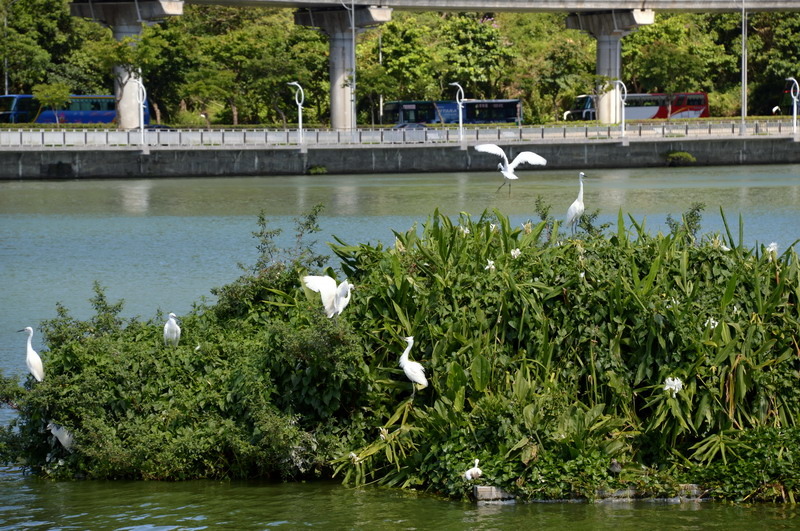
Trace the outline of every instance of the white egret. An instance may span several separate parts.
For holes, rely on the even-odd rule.
[[[335,280],[329,276],[319,276],[310,275],[304,276],[302,280],[305,286],[315,292],[320,293],[322,301],[327,317],[331,318],[336,315],[340,315],[350,301],[351,295],[351,291],[354,287],[354,285],[345,280],[337,286]]]
[[[27,327],[17,332],[27,332],[28,336],[27,341],[27,346],[26,363],[30,373],[37,381],[41,382],[44,377],[44,372],[42,360],[36,351],[32,348],[32,341],[33,331],[32,327]]]
[[[50,430],[52,434],[56,436],[56,437],[64,448],[70,452],[74,442],[72,434],[65,428],[56,424],[55,425],[52,421],[47,425],[47,429]]]
[[[398,365],[403,369],[405,374],[412,383],[412,398],[414,395],[416,390],[416,386],[419,385],[421,389],[427,387],[428,383],[425,375],[423,366],[419,363],[414,361],[409,361],[408,356],[414,342],[413,335],[405,338],[407,346],[402,354]]]
[[[164,345],[177,347],[181,336],[181,329],[177,322],[177,316],[173,313],[169,313],[167,321],[164,326]]]
[[[467,481],[471,481],[480,478],[482,474],[481,468],[478,468],[479,460],[475,458],[474,467],[469,469],[465,472],[464,477]]]
[[[502,162],[497,165],[504,178],[503,184],[496,190],[499,191],[507,182],[509,186],[509,196],[511,192],[511,181],[519,179],[514,171],[519,164],[524,163],[535,165],[546,165],[546,159],[530,151],[526,151],[520,152],[510,164],[508,158],[502,148],[494,144],[480,144],[475,146],[476,151],[488,153],[501,157]]]
[[[585,172],[579,172],[579,181],[580,185],[579,189],[579,193],[575,201],[572,203],[567,212],[565,225],[571,226],[572,233],[574,234],[578,224],[585,210],[583,199],[583,194],[584,190],[583,179],[585,176]]]

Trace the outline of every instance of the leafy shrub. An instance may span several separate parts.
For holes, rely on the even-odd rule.
[[[649,235],[636,220],[621,215],[609,231],[585,229],[579,237],[565,238],[543,204],[537,206],[542,221],[514,228],[499,211],[452,220],[436,211],[422,228],[396,233],[394,246],[333,244],[343,274],[356,286],[351,304],[340,317],[326,319],[317,295],[301,288],[300,277],[323,264],[303,241],[316,230],[316,210],[299,222],[296,248],[277,250],[263,215],[259,219],[259,259],[239,280],[218,290],[219,301],[184,316],[182,345],[168,350],[161,342],[162,315],[146,322],[120,318],[121,305],[109,303],[98,286],[93,303],[97,314],[87,322],[72,319],[65,309],[45,325],[47,378],[39,384],[0,385],[0,401],[19,408],[14,428],[0,432],[1,456],[54,476],[166,478],[279,476],[284,478],[336,475],[348,483],[424,488],[455,497],[469,496],[472,484],[462,474],[478,458],[485,475],[477,483],[494,484],[528,498],[594,497],[595,489],[633,486],[659,496],[677,491],[677,479],[702,478],[725,498],[770,498],[766,483],[742,483],[725,465],[752,455],[753,440],[765,437],[770,450],[789,445],[772,430],[796,429],[800,392],[796,384],[799,274],[796,254],[791,249],[780,256],[771,248],[746,249],[729,233],[697,237],[700,209],[673,226],[670,234]],[[415,392],[397,364],[408,335],[416,339],[410,358],[424,364],[430,386]],[[77,443],[73,454],[59,447],[43,428],[51,420],[74,431]],[[796,490],[790,452],[772,475],[790,500]],[[613,457],[625,466],[617,477],[607,470]]]
[[[667,166],[683,166],[692,165],[696,163],[698,159],[691,154],[687,152],[681,151],[672,151],[667,154],[666,158]]]

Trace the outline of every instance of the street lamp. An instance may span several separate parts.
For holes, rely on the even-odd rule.
[[[448,84],[451,86],[457,87],[456,100],[457,105],[458,109],[459,121],[459,141],[463,143],[463,107],[464,91],[460,84],[456,82],[452,82]]]
[[[800,98],[800,85],[794,77],[790,77],[785,79],[792,82],[790,94],[793,101],[792,126],[792,131],[795,136],[797,133],[797,113],[798,101]]]
[[[615,80],[614,83],[617,87],[619,91],[618,93],[621,109],[621,136],[625,137],[626,132],[625,123],[625,107],[627,96],[627,88],[625,84],[620,80]]]
[[[298,109],[298,129],[299,143],[302,144],[303,142],[303,129],[302,112],[304,100],[304,92],[301,86],[298,82],[290,82],[286,84],[295,87],[295,101],[297,105]]]
[[[144,111],[147,95],[145,87],[140,78],[133,78],[137,85],[137,102],[139,105],[139,118],[140,140],[141,145],[145,145],[145,134]]]
[[[746,13],[745,0],[742,0],[742,40],[741,63],[741,114],[740,135],[744,135],[746,131],[747,99],[747,17]]]

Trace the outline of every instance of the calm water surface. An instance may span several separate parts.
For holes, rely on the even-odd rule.
[[[0,370],[23,377],[25,335],[14,332],[25,326],[35,327],[34,348],[42,351],[38,322],[55,316],[55,303],[64,303],[77,318],[89,318],[92,282],[104,285],[111,300],[125,299],[125,315],[152,318],[159,311],[185,314],[214,287],[233,281],[241,272],[237,263],[251,264],[255,258],[256,217],[263,209],[273,227],[286,229],[279,242],[292,245],[292,219],[323,202],[322,233],[316,236],[321,251],[334,234],[349,243],[393,241],[392,230],[403,231],[424,220],[436,208],[451,216],[497,208],[515,223],[537,218],[533,206],[539,195],[553,207],[552,214],[560,219],[577,194],[577,173],[558,171],[525,171],[508,195],[507,187],[495,192],[502,181],[498,173],[479,173],[35,182],[0,182]],[[312,527],[479,529],[563,527],[590,529],[800,527],[794,509],[777,507],[728,507],[715,504],[544,504],[478,507],[410,493],[375,489],[349,490],[330,483],[292,484],[192,482],[176,484],[129,482],[85,482],[47,483],[6,468],[0,471],[0,528],[115,528],[128,529]],[[800,166],[796,165],[746,167],[587,171],[585,198],[587,212],[599,211],[598,222],[615,222],[620,208],[654,231],[667,231],[666,216],[678,217],[695,202],[704,201],[703,232],[722,231],[721,206],[737,239],[739,217],[744,218],[744,242],[749,246],[777,241],[781,252],[800,237]],[[12,413],[0,409],[0,423]]]

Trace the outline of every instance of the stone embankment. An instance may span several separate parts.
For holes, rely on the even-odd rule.
[[[267,148],[163,147],[152,146],[145,150],[133,147],[95,149],[79,148],[3,148],[0,152],[0,179],[154,178],[165,177],[206,177],[323,174],[351,174],[492,171],[496,169],[497,158],[475,153],[473,144],[442,144],[317,146],[300,149],[296,146],[279,146]],[[669,153],[682,152],[690,154],[699,165],[788,164],[800,162],[800,143],[790,137],[731,137],[721,138],[610,139],[606,140],[522,142],[499,143],[509,152],[533,151],[548,159],[547,169],[623,168],[666,166]]]

